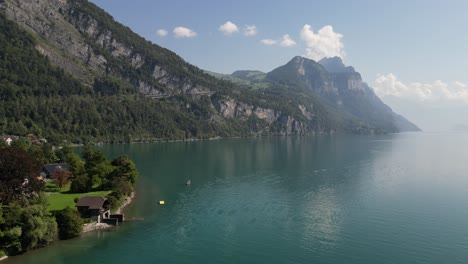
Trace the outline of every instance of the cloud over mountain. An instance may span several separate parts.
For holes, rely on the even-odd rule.
[[[333,57],[337,56],[343,58],[345,54],[344,49],[344,45],[341,40],[343,35],[334,31],[333,27],[329,25],[325,26],[319,30],[315,33],[312,28],[311,25],[305,24],[300,32],[301,38],[304,42],[306,46],[306,56],[316,61],[317,61],[325,57]]]
[[[373,86],[376,93],[381,97],[388,96],[392,96],[420,102],[439,102],[437,103],[462,102],[468,105],[468,89],[465,84],[457,81],[449,84],[439,80],[429,83],[411,82],[413,83],[404,83],[397,78],[393,73],[383,75],[379,75],[375,81]]]

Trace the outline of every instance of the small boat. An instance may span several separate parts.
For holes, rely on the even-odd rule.
[[[185,184],[188,186],[191,185],[191,180],[189,180],[191,179],[187,180]]]
[[[163,201],[162,199],[160,202],[159,200],[159,205],[164,205],[165,203],[164,199]]]

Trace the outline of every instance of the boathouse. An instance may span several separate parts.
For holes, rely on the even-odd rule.
[[[80,198],[77,202],[75,206],[80,214],[82,218],[90,218],[99,223],[103,222],[104,219],[108,219],[111,217],[110,210],[110,204],[107,198],[100,196],[96,196],[92,197],[90,196]]]

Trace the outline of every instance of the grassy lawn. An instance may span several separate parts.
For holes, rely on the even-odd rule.
[[[65,185],[59,193],[58,191],[58,187],[55,187],[55,183],[49,181],[46,185],[46,190],[57,190],[54,192],[47,192],[47,198],[49,203],[48,208],[49,211],[54,210],[59,210],[63,209],[68,206],[74,208],[75,204],[74,199],[79,198],[86,196],[105,196],[111,192],[109,191],[99,191],[84,193],[68,193],[70,188],[70,184],[66,186]]]

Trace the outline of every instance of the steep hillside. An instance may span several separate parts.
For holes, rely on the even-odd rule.
[[[360,119],[370,122],[376,126],[382,127],[386,130],[405,131],[417,131],[421,130],[417,126],[410,122],[400,115],[395,112],[378,98],[374,92],[362,79],[360,73],[356,72],[354,68],[350,66],[345,66],[340,57],[335,57],[331,58],[324,58],[318,62],[329,72],[331,78],[338,91],[337,95],[330,97],[334,100],[339,101],[344,109]]]
[[[148,42],[114,20],[102,10],[87,1],[36,0],[32,1],[6,0],[0,4],[3,15],[14,23],[7,21],[3,16],[0,31],[3,36],[2,47],[2,57],[5,64],[2,73],[3,86],[0,133],[17,134],[35,133],[57,141],[65,139],[79,142],[87,140],[120,141],[181,139],[235,136],[258,134],[292,134],[325,133],[341,129],[341,125],[330,119],[320,106],[311,97],[293,98],[285,102],[289,95],[274,89],[267,92],[255,92],[215,78],[187,63],[170,51]]]
[[[268,82],[262,80],[269,77],[263,74],[247,72],[239,73],[239,77],[251,79],[247,83],[239,84],[216,78],[187,63],[173,52],[147,41],[116,21],[102,9],[85,0],[2,0],[0,4],[0,33],[2,40],[0,55],[2,59],[1,84],[0,133],[17,134],[35,133],[56,141],[67,140],[79,142],[89,140],[116,141],[181,139],[254,135],[259,134],[314,134],[340,132],[349,133],[395,132],[393,128],[377,127],[334,107],[315,93],[305,93],[299,89],[284,89],[284,81]],[[306,78],[301,79],[306,87],[315,87],[316,81],[308,70]],[[335,89],[329,79],[320,83],[324,91]],[[328,78],[323,68],[317,68],[318,72]]]

